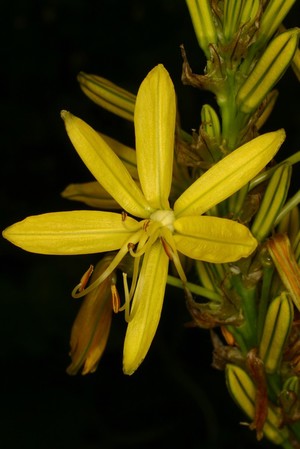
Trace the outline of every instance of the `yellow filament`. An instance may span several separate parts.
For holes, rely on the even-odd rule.
[[[174,240],[171,232],[168,228],[164,227],[162,231],[162,233],[161,238],[168,247],[168,251],[170,251],[172,258],[171,260],[173,261],[176,268],[178,274],[183,284],[186,284],[187,280],[186,276],[183,269]],[[167,251],[168,258],[170,256]]]
[[[143,230],[139,230],[125,242],[116,255],[110,264],[98,278],[88,287],[84,289],[80,290],[82,288],[82,284],[80,283],[73,289],[72,294],[73,298],[79,298],[84,296],[97,287],[115,270],[128,251],[128,244],[136,244],[139,240],[144,231]]]

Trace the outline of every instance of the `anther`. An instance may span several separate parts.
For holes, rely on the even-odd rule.
[[[112,301],[112,305],[114,313],[118,313],[120,309],[120,297],[115,284],[112,284],[111,287]]]
[[[88,282],[90,277],[92,274],[94,269],[93,265],[90,265],[90,266],[86,272],[84,274],[81,279],[79,284],[78,285],[78,289],[76,289],[80,292],[84,290]]]

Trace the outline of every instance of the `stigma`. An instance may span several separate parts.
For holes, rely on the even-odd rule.
[[[173,211],[171,210],[157,210],[151,214],[150,219],[150,220],[158,222],[159,222],[162,226],[167,227],[173,234],[174,228],[173,224],[175,219],[175,215]]]

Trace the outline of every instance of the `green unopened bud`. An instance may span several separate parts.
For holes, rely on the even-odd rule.
[[[230,41],[238,29],[242,12],[244,0],[224,0],[224,9],[223,30],[224,36],[226,41]]]
[[[258,0],[246,0],[248,1],[244,1],[244,3],[241,15],[241,25],[247,24],[248,27],[253,23],[257,16],[259,12],[260,8],[260,1]]]
[[[270,180],[266,190],[261,204],[252,226],[251,231],[258,241],[263,241],[268,236],[274,225],[275,220],[281,209],[286,199],[290,182],[291,172],[291,166],[288,164],[283,164],[277,168]]]
[[[134,108],[135,104],[136,96],[104,78],[94,75],[80,72],[78,76],[78,81],[83,92],[93,101],[98,105],[119,116],[128,120],[133,121]]]
[[[255,407],[257,391],[255,384],[247,373],[241,368],[232,364],[227,364],[226,369],[226,381],[228,389],[235,402],[245,413],[249,418],[253,420],[255,415]],[[281,444],[289,437],[288,429],[285,427],[280,427],[282,420],[279,410],[270,404],[268,407],[267,419],[263,427],[263,435],[275,444]]]
[[[186,1],[190,14],[199,45],[202,49],[209,60],[210,58],[209,44],[213,44],[217,42],[217,34],[215,26],[213,20],[211,6],[209,0],[186,0]]]
[[[217,114],[213,108],[210,105],[206,104],[202,106],[201,113],[201,128],[209,137],[215,139],[217,143],[218,142],[220,141],[221,135],[221,128],[219,119]]]
[[[299,400],[299,390],[300,386],[299,381],[299,377],[295,376],[291,376],[285,381],[282,389],[279,396],[279,400],[283,411],[283,413],[287,422],[295,422],[299,420],[300,401]]]
[[[267,48],[238,92],[236,99],[237,104],[242,112],[248,114],[256,110],[265,97],[282,76],[292,60],[298,44],[299,33],[299,29],[295,28],[285,32],[274,38]]]
[[[270,0],[261,18],[258,35],[260,36],[258,38],[263,46],[272,36],[276,31],[283,20],[295,2],[297,0]]]
[[[294,393],[295,393],[296,396],[298,396],[300,391],[300,381],[299,377],[295,376],[291,376],[285,381],[283,386],[282,391],[290,391]]]
[[[259,349],[259,353],[260,357],[264,362],[265,369],[267,373],[275,373],[279,367],[282,357],[285,345],[290,332],[293,319],[293,306],[288,294],[284,292],[280,296],[276,297],[271,303],[267,312],[263,331]]]

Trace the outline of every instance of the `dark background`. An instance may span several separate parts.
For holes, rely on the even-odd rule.
[[[226,390],[223,373],[211,369],[211,345],[207,331],[183,327],[188,320],[182,296],[170,289],[164,307],[162,320],[147,359],[132,377],[122,375],[122,343],[125,331],[123,317],[115,316],[107,349],[96,373],[88,376],[69,377],[64,370],[69,365],[69,332],[80,303],[71,299],[70,292],[88,266],[95,261],[95,257],[49,257],[25,253],[1,239],[0,246],[1,268],[1,293],[0,338],[1,342],[0,449],[142,449],[169,448],[202,449],[224,448],[239,449],[271,447],[268,443],[256,443],[254,434],[238,423],[245,418],[232,402]],[[134,92],[149,70],[158,63],[163,63],[169,71],[176,87],[183,127],[188,131],[199,126],[201,104],[214,100],[211,96],[180,85],[181,61],[179,45],[184,42],[193,70],[199,73],[203,70],[204,60],[198,47],[184,1],[162,0],[104,0],[100,1],[68,0],[21,0],[2,4],[1,75],[1,190],[1,228],[32,214],[83,207],[60,198],[60,192],[71,182],[82,182],[92,179],[69,142],[59,115],[61,109],[68,109],[102,131],[133,146],[132,125],[98,108],[84,96],[77,85],[76,76],[80,70],[101,75]],[[299,109],[299,85],[290,69],[279,85],[281,94],[274,113],[264,130],[286,128],[288,136],[280,157],[298,149]],[[287,21],[288,26],[296,26],[295,6]]]

